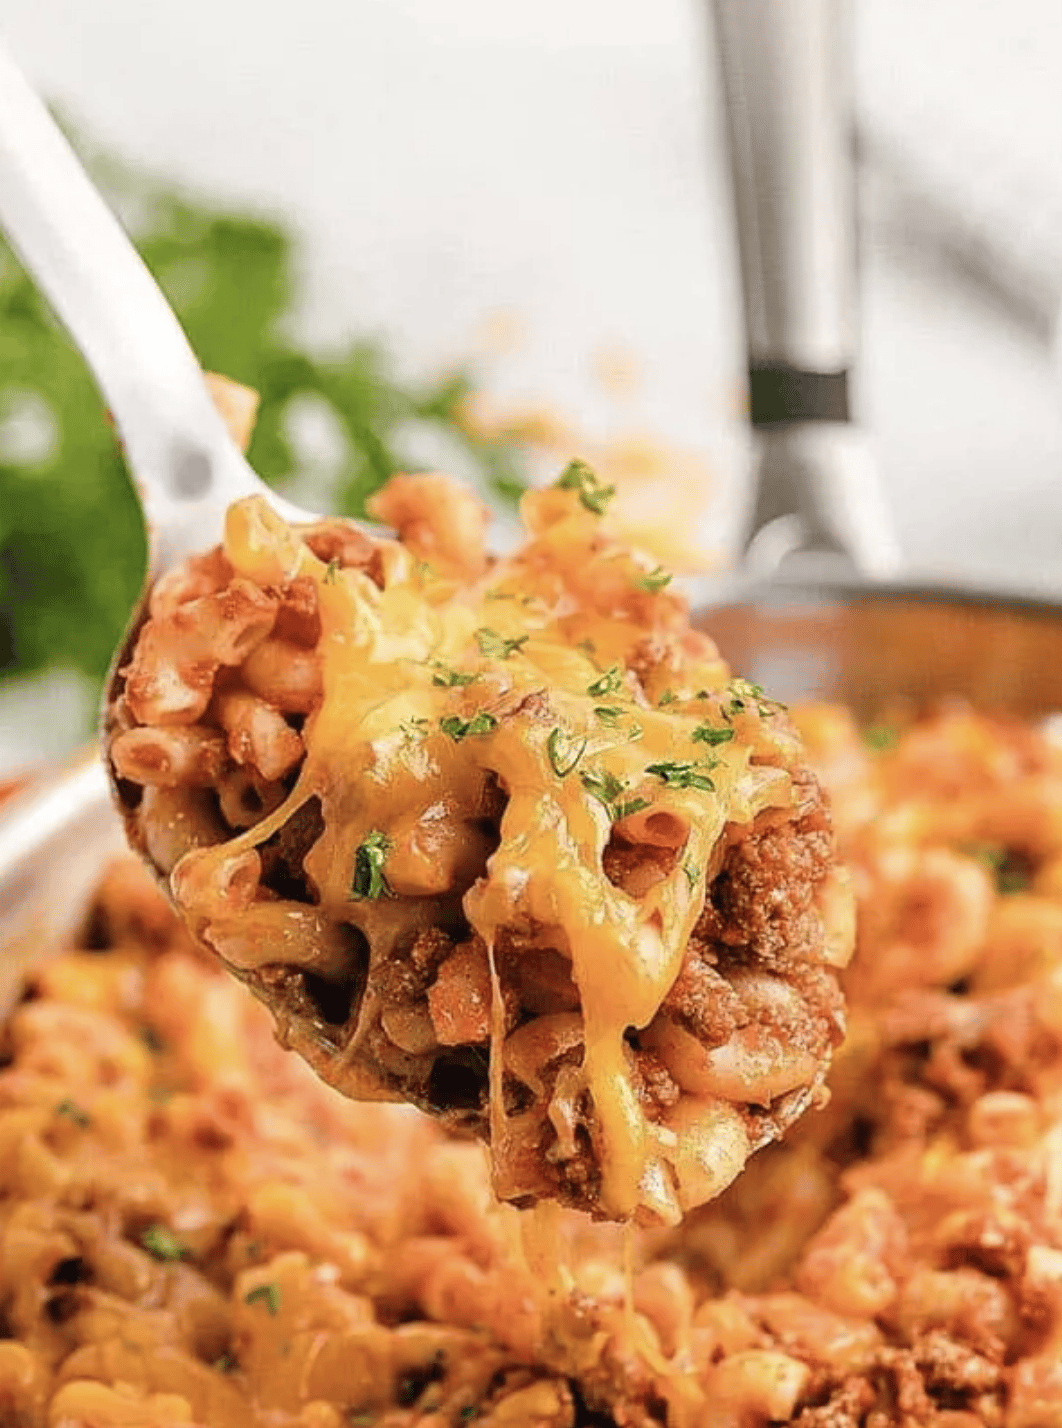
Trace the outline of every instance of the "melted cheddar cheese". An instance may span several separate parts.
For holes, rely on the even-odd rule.
[[[511,927],[569,959],[581,1006],[584,1053],[573,1094],[589,1092],[594,1146],[601,1168],[599,1210],[622,1220],[641,1212],[670,1223],[689,1205],[675,1201],[666,1168],[681,1154],[682,1124],[650,1119],[633,1086],[627,1032],[648,1027],[677,976],[691,932],[704,906],[707,869],[725,827],[792,804],[792,730],[766,714],[757,692],[733,681],[709,640],[689,629],[683,602],[645,558],[611,543],[586,492],[574,484],[527,495],[522,512],[532,538],[520,551],[468,585],[432,570],[399,543],[382,543],[379,574],[325,562],[259,498],[238,503],[229,513],[223,550],[236,573],[267,589],[309,577],[318,597],[323,698],[302,729],[307,755],[289,795],[269,816],[225,844],[188,854],[174,879],[180,903],[224,956],[224,909],[208,903],[257,878],[258,852],[311,798],[319,800],[324,830],[305,858],[305,872],[318,898],[317,923],[346,923],[361,929],[378,960],[420,924],[431,895],[464,885],[463,913],[491,954],[497,1033],[500,996],[492,955],[499,929]],[[679,849],[671,870],[637,898],[612,883],[602,867],[606,847],[616,831],[637,843]],[[481,869],[464,866],[479,789],[489,775],[507,795],[498,845]],[[496,1150],[520,1121],[506,1114],[501,1091],[501,1055],[491,1063],[491,1138]],[[641,681],[629,671],[650,626],[670,650]],[[293,939],[303,928],[306,909],[291,909]]]

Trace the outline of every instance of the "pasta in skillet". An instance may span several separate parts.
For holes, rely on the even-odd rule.
[[[290,529],[259,499],[231,508],[224,545],[161,580],[131,660],[108,734],[134,840],[166,874],[192,931],[272,1007],[281,1039],[351,1097],[403,1099],[490,1142],[496,1195],[521,1206],[552,1198],[602,1217],[668,1224],[723,1190],[755,1152],[823,1098],[823,1078],[844,1026],[836,973],[851,953],[852,902],[835,861],[829,815],[785,710],[730,673],[657,566],[612,540],[603,517],[609,494],[588,467],[573,461],[555,486],[524,497],[525,546],[498,562],[484,554],[485,512],[471,495],[441,476],[396,477],[376,499],[375,515],[398,529],[399,541],[375,541],[340,520]]]
[[[831,1104],[762,1152],[721,1196],[674,1229],[630,1230],[551,1206],[526,1216],[493,1202],[482,1148],[399,1106],[358,1104],[339,1096],[275,1044],[268,1014],[189,939],[162,895],[131,860],[108,870],[79,943],[42,965],[3,1030],[0,1123],[0,1420],[24,1428],[649,1428],[1047,1428],[1062,1420],[1062,755],[1032,728],[957,708],[922,717],[870,750],[845,710],[797,710],[809,753],[834,796],[842,851],[854,866],[860,930],[845,985],[851,1031],[830,1072]]]

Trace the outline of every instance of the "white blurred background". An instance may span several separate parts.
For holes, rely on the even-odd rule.
[[[101,143],[208,196],[284,215],[304,236],[300,329],[321,342],[352,332],[383,332],[405,368],[423,371],[494,343],[487,388],[499,401],[545,403],[591,432],[648,431],[705,454],[718,497],[698,535],[707,545],[724,541],[742,477],[742,353],[736,267],[706,0],[539,0],[535,5],[453,0],[4,0],[0,32],[32,81]],[[1051,0],[857,0],[859,114],[866,200],[862,358],[857,389],[909,563],[921,572],[1062,591],[1062,383],[1053,345],[1062,263],[1062,6]],[[604,354],[635,376],[619,395],[598,380]],[[10,745],[19,715],[9,702],[1,713]]]

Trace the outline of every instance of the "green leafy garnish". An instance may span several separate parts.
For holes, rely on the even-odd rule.
[[[237,1359],[230,1353],[224,1353],[214,1360],[212,1367],[217,1371],[226,1375],[235,1372],[239,1367]]]
[[[669,688],[664,691],[660,696],[658,702],[658,707],[665,707],[678,701],[679,697],[674,691]]]
[[[583,507],[599,517],[604,514],[615,493],[615,486],[604,486],[594,471],[585,461],[574,459],[568,464],[555,484],[558,488],[576,491]]]
[[[587,792],[605,808],[611,821],[616,822],[649,806],[649,800],[639,797],[624,799],[623,795],[627,792],[627,784],[606,769],[592,769],[580,771],[580,779]]]
[[[547,740],[547,750],[554,773],[560,778],[564,778],[575,769],[586,749],[588,740],[585,736],[574,736],[558,726],[553,728]]]
[[[364,516],[366,500],[395,472],[418,470],[413,441],[444,441],[467,463],[481,487],[510,505],[527,487],[512,443],[473,434],[466,417],[471,377],[459,371],[422,385],[398,378],[388,353],[375,339],[349,338],[329,351],[314,349],[292,336],[299,257],[288,226],[193,199],[81,143],[82,158],[114,208],[136,216],[132,236],[148,267],[162,286],[203,366],[256,389],[262,396],[248,460],[267,483],[283,486],[305,474],[295,435],[302,412],[311,406],[335,432],[335,458],[326,491],[314,491],[314,503],[343,515]],[[5,242],[0,245],[0,677],[60,667],[102,680],[140,588],[146,559],[142,521],[104,405],[86,366]]]
[[[899,731],[895,726],[886,722],[880,722],[869,726],[863,730],[863,740],[868,748],[877,752],[884,752],[893,748],[898,743]]]
[[[474,634],[481,653],[487,658],[506,660],[519,651],[529,638],[526,634],[516,638],[508,639],[487,628],[480,628]]]
[[[620,821],[638,812],[650,807],[650,800],[638,797],[615,803],[612,813],[613,821]]]
[[[333,585],[340,567],[340,563],[338,558],[333,558],[328,561],[323,579],[323,583],[329,585]]]
[[[439,687],[465,687],[480,679],[480,675],[476,673],[468,673],[455,670],[437,662],[434,667],[435,671],[432,678],[432,685]]]
[[[407,742],[417,742],[426,737],[430,726],[428,718],[420,716],[412,716],[408,719],[400,722],[399,728]]]
[[[175,1262],[190,1257],[187,1247],[166,1226],[156,1223],[146,1228],[140,1235],[140,1244],[156,1259],[163,1262]]]
[[[1027,859],[1020,854],[1000,845],[983,843],[965,845],[962,851],[981,862],[994,877],[997,892],[1003,895],[1010,895],[1028,890],[1030,883],[1030,871]]]
[[[747,710],[751,705],[762,718],[784,709],[784,705],[767,697],[762,687],[743,678],[734,678],[727,685],[728,701],[722,708],[722,715],[728,719]],[[698,691],[698,698],[709,697],[709,691]]]
[[[709,769],[715,766],[702,763],[668,761],[647,765],[646,772],[657,776],[666,786],[683,789],[697,789],[705,791],[715,791],[715,786],[709,774]]]
[[[595,706],[594,713],[600,721],[610,727],[615,727],[618,721],[623,715],[625,711],[619,706]]]
[[[623,680],[623,670],[618,666],[613,666],[599,678],[587,686],[586,693],[593,697],[600,697],[615,693],[621,688]]]
[[[696,867],[687,861],[682,864],[682,869],[687,879],[691,893],[695,891],[698,885],[700,878],[700,873]]]
[[[70,1120],[80,1129],[87,1129],[91,1124],[91,1118],[73,1099],[66,1098],[56,1108],[56,1114]]]
[[[703,723],[694,730],[691,736],[692,741],[704,743],[712,747],[729,742],[735,738],[735,732],[733,728],[719,728]]]
[[[269,1283],[256,1286],[245,1295],[244,1302],[250,1306],[260,1303],[265,1305],[270,1315],[275,1317],[279,1313],[281,1300],[281,1293],[280,1286],[274,1283]]]
[[[638,588],[648,593],[658,593],[669,585],[674,575],[659,565],[651,571],[634,579],[633,584]]]
[[[459,1416],[462,1422],[469,1422],[474,1420],[480,1416],[481,1411],[478,1406],[472,1405],[461,1409]]]
[[[393,896],[383,871],[390,844],[385,834],[378,830],[372,830],[356,850],[353,876],[350,891],[351,897],[357,899],[375,899]]]
[[[441,730],[458,743],[466,737],[487,735],[497,727],[497,719],[487,711],[480,711],[467,720],[463,719],[458,716],[447,716],[439,720]]]

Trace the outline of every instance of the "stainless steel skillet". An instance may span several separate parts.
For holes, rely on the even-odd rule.
[[[868,718],[900,699],[918,705],[952,695],[1033,718],[1062,709],[1062,604],[999,589],[933,585],[906,579],[864,436],[852,419],[849,391],[856,350],[858,279],[849,0],[711,0],[725,106],[745,309],[754,466],[744,574],[727,589],[706,592],[713,605],[702,619],[734,667],[787,702],[810,698],[840,699]],[[812,579],[785,579],[785,557],[795,552],[801,560]]]

